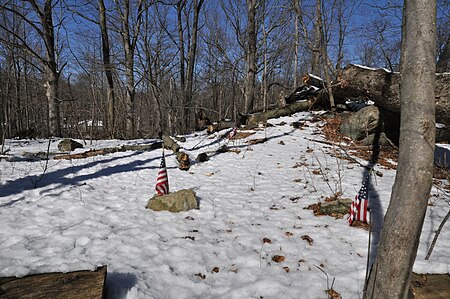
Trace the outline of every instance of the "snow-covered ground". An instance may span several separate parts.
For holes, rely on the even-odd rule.
[[[187,140],[180,144],[192,159],[204,151],[210,155],[210,161],[192,164],[190,171],[180,171],[172,151],[166,151],[170,190],[194,189],[200,201],[200,209],[181,213],[155,212],[144,208],[153,195],[162,150],[139,152],[130,151],[79,159],[40,161],[30,161],[21,157],[23,151],[34,152],[47,150],[48,142],[44,140],[7,140],[6,146],[12,159],[0,161],[0,276],[22,276],[35,273],[95,269],[99,264],[108,266],[107,289],[108,298],[327,298],[325,291],[332,287],[345,298],[361,298],[367,263],[368,230],[349,227],[347,220],[324,216],[316,217],[307,207],[339,192],[348,198],[353,198],[361,186],[365,171],[359,164],[334,157],[338,149],[313,140],[324,140],[316,123],[309,122],[312,114],[300,113],[269,121],[275,126],[257,130],[249,137],[232,141],[217,138],[225,131],[209,136],[203,132],[186,136]],[[450,273],[449,230],[444,227],[429,261],[424,259],[435,232],[450,207],[450,198],[433,187],[414,270],[420,273]],[[375,166],[384,175],[371,177],[369,196],[374,227],[378,230],[387,207],[396,171]],[[96,141],[77,152],[118,145],[150,143],[156,140],[141,140],[127,141]],[[226,143],[236,151],[216,154],[216,150]],[[293,128],[290,123],[301,120],[308,124],[302,130]],[[264,143],[249,145],[247,140],[267,137]],[[284,256],[284,261],[278,263],[272,260],[275,255]],[[50,144],[50,151],[57,151],[57,141]],[[376,242],[378,235],[375,231],[372,235],[372,242]]]

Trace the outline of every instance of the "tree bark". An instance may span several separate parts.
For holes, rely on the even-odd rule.
[[[49,136],[61,136],[60,117],[60,107],[58,97],[58,74],[55,74],[54,69],[50,68],[46,72],[46,76],[47,80],[45,84],[46,91],[46,95],[48,100],[48,107],[49,129]]]
[[[143,0],[139,0],[137,4],[136,20],[135,21],[134,26],[130,25],[131,11],[130,0],[124,0],[123,4],[117,3],[117,5],[123,5],[123,7],[118,7],[121,16],[122,28],[121,32],[124,49],[125,61],[126,92],[125,108],[126,110],[126,134],[128,138],[133,138],[136,134],[135,105],[135,84],[134,67],[135,51],[137,43],[137,39],[140,28],[142,14],[144,10]]]
[[[178,38],[179,46],[178,46],[180,65],[180,88],[182,92],[181,99],[181,122],[185,127],[187,123],[187,116],[188,110],[187,106],[186,87],[185,55],[184,34],[182,15],[183,10],[186,5],[186,0],[179,0],[176,5],[177,7],[177,15],[178,27],[177,25],[178,33]]]
[[[59,75],[57,67],[55,44],[55,38],[53,20],[53,5],[51,0],[46,0],[42,11],[34,0],[30,2],[35,12],[39,17],[42,27],[41,36],[45,45],[45,57],[39,57],[44,67],[44,72],[46,79],[45,87],[48,104],[48,114],[49,136],[61,136],[60,115],[60,103],[58,97],[58,91]]]
[[[199,16],[204,0],[194,0],[194,15],[193,20],[191,40],[189,45],[188,58],[188,67],[186,81],[186,105],[185,109],[186,119],[186,129],[191,129],[193,122],[193,110],[191,109],[193,100],[194,71],[195,61],[196,63],[198,27]]]
[[[436,64],[435,59],[436,1],[420,0],[405,1],[401,59],[401,121],[399,155],[397,173],[388,209],[386,215],[375,262],[372,267],[363,298],[407,298],[411,277],[412,268],[415,260],[432,183],[435,130],[434,111],[435,105],[434,98],[435,68]]]
[[[337,103],[344,103],[346,98],[351,97],[365,97],[375,102],[375,104],[392,112],[400,113],[401,108],[400,101],[400,74],[391,72],[384,69],[375,69],[363,67],[355,65],[349,65],[339,74],[339,86],[335,86],[333,90],[335,97]],[[447,73],[435,74],[435,90],[433,94],[435,94],[436,116],[436,121],[450,125],[450,74]]]
[[[256,18],[256,10],[257,0],[247,0],[247,22],[248,20],[247,29],[247,33],[248,37],[246,58],[247,62],[247,72],[245,92],[245,105],[244,110],[246,114],[252,111],[255,98],[255,94],[256,86],[255,86],[257,66],[257,41]]]
[[[53,5],[51,0],[46,0],[45,3],[43,13],[36,11],[40,16],[43,29],[43,37],[45,45],[46,55],[45,67],[47,80],[46,85],[46,93],[49,105],[49,134],[52,136],[61,136],[60,115],[60,108],[58,96],[58,90],[59,76],[57,68],[55,45],[55,39],[53,22],[52,9]]]
[[[316,14],[315,16],[316,18],[314,26],[314,34],[315,34],[314,38],[315,40],[314,45],[312,49],[312,57],[311,72],[315,75],[321,76],[320,75],[320,58],[321,54],[322,28],[321,1],[322,0],[316,0],[315,8],[316,10]]]
[[[107,23],[106,10],[104,0],[98,0],[99,14],[99,22],[101,33],[102,46],[103,66],[108,85],[107,88],[107,101],[108,105],[107,112],[107,129],[111,138],[115,138],[115,100],[114,87],[112,66],[111,62],[110,53],[110,47]]]
[[[107,266],[102,266],[94,271],[87,270],[64,273],[46,273],[26,276],[21,278],[15,277],[8,277],[0,278],[0,287],[2,298],[63,298],[76,299],[93,298],[98,299],[105,298],[105,287],[107,272]]]

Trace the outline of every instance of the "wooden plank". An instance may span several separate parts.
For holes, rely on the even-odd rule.
[[[11,299],[21,298],[46,299],[50,298],[59,299],[87,299],[85,298],[101,299],[105,298],[105,286],[107,270],[107,266],[102,266],[93,271],[78,271],[66,273],[49,273],[32,275],[19,278],[15,277],[8,277],[0,278],[0,298]]]
[[[413,273],[411,282],[410,293],[408,298],[421,299],[446,299],[450,298],[450,274],[419,274]]]

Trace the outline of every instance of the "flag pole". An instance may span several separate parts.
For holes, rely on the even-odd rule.
[[[368,244],[367,259],[366,270],[364,284],[364,293],[365,293],[367,286],[368,279],[369,273],[370,260],[371,242],[372,223],[371,218],[371,211],[372,210],[368,209],[369,213],[369,233]]]
[[[371,210],[372,209],[368,208],[369,216],[369,233],[368,244],[367,255],[366,270],[364,284],[364,292],[363,290],[364,294],[366,291],[368,279],[370,272],[370,261],[371,243],[372,227]],[[370,180],[370,176],[373,169],[373,165],[368,171],[369,180]],[[369,202],[369,190],[367,190],[367,199]]]

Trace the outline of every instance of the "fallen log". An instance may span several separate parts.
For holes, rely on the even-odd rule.
[[[226,129],[232,128],[236,126],[236,122],[235,122],[231,120],[222,120],[218,122],[208,125],[207,129],[207,133],[210,134]]]
[[[321,89],[325,88],[326,84],[326,82],[321,78],[312,74],[308,74],[303,76],[302,77],[302,81],[305,85],[309,86],[313,86],[319,89]]]
[[[26,276],[21,278],[15,277],[6,277],[0,278],[0,298],[65,298],[76,299],[93,298],[100,299],[105,298],[105,284],[107,272],[107,267],[103,266],[94,271],[80,271],[65,273],[49,273]]]
[[[175,153],[176,153],[180,150],[180,146],[176,143],[176,141],[169,136],[165,135],[162,138],[165,150],[166,149],[170,149]]]
[[[180,147],[175,140],[170,137],[171,136],[164,135],[162,138],[164,146],[164,148],[169,149],[171,149],[174,153],[179,164],[179,169],[182,170],[189,170],[190,166],[190,159],[189,155],[184,152],[180,151]]]
[[[341,71],[338,80],[340,84],[336,86],[333,90],[334,95],[337,103],[344,103],[346,98],[353,97],[364,97],[373,101],[376,105],[393,112],[400,113],[400,74],[391,72],[384,69],[376,69],[355,65],[349,65]],[[450,126],[450,73],[438,73],[436,76],[435,92],[436,112],[436,121]]]
[[[118,152],[133,151],[146,151],[161,148],[162,144],[161,142],[156,142],[151,144],[135,145],[123,145],[119,147],[114,147],[106,148],[95,150],[90,150],[85,152],[73,154],[56,155],[52,158],[56,160],[62,159],[65,160],[76,159],[80,159],[100,155],[104,155]]]
[[[254,127],[258,126],[258,123],[262,122],[266,122],[268,119],[291,115],[297,112],[310,110],[312,102],[308,100],[307,101],[295,102],[282,108],[278,108],[264,112],[252,114],[247,116],[246,123],[247,127]]]

